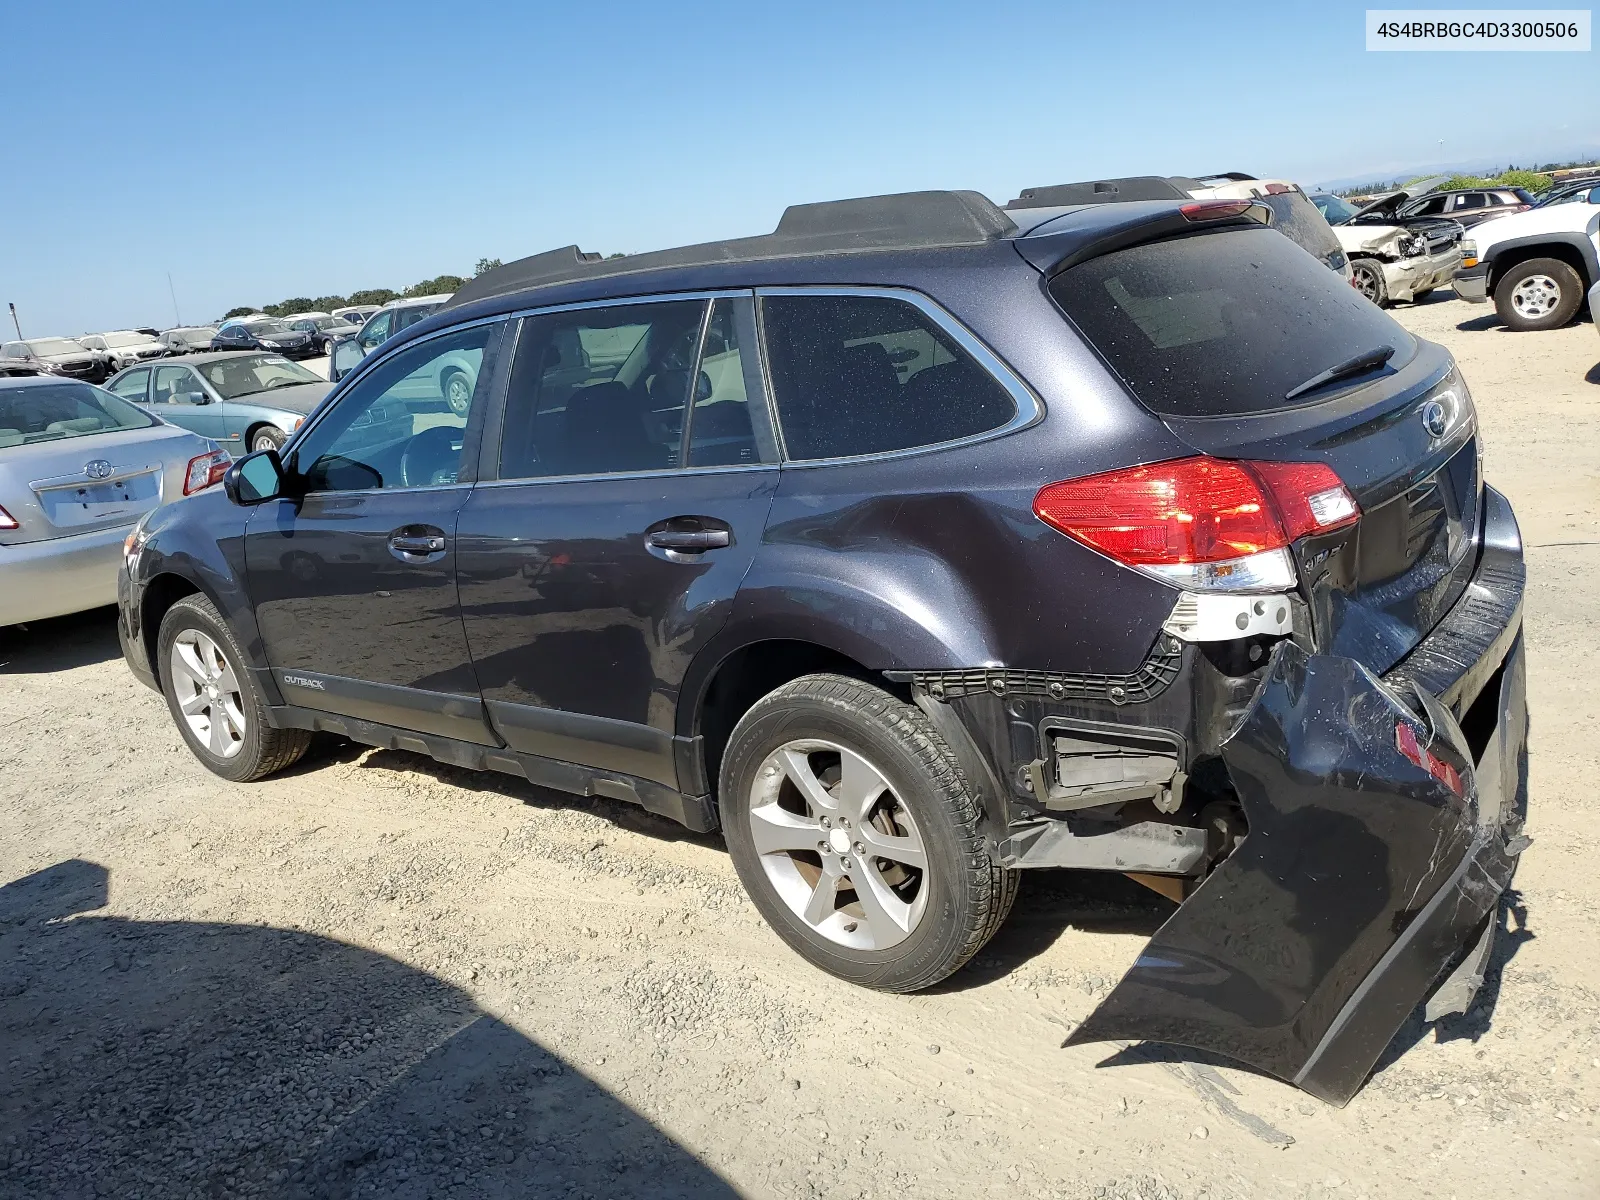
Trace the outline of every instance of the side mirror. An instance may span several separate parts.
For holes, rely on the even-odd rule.
[[[234,462],[223,476],[223,486],[228,497],[235,505],[250,506],[279,498],[285,494],[286,473],[276,450],[268,449],[248,455]]]
[[[346,337],[334,341],[328,351],[329,361],[328,368],[330,382],[336,382],[357,367],[365,356],[365,352],[355,337]]]

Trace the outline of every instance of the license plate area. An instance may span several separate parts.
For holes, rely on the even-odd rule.
[[[53,487],[36,490],[46,519],[57,528],[68,529],[134,519],[155,507],[160,501],[160,473],[157,468],[111,480]]]

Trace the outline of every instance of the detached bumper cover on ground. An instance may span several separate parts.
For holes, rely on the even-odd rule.
[[[1354,661],[1281,644],[1252,706],[1221,750],[1250,825],[1248,837],[1159,931],[1117,988],[1068,1039],[1068,1045],[1110,1039],[1159,1040],[1226,1055],[1341,1105],[1351,1098],[1409,1013],[1457,961],[1464,963],[1429,1014],[1464,1010],[1475,993],[1495,910],[1523,844],[1519,809],[1525,782],[1526,701],[1520,625],[1524,572],[1515,522],[1503,497],[1487,491],[1485,548],[1473,585],[1431,635],[1382,682]]]

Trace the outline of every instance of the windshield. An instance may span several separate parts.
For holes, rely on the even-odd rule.
[[[1183,417],[1242,415],[1288,407],[1287,395],[1318,372],[1384,345],[1396,348],[1395,366],[1410,360],[1415,342],[1403,328],[1334,273],[1271,231],[1234,229],[1146,243],[1089,260],[1054,277],[1050,293],[1146,407],[1159,414]]]
[[[1349,220],[1355,216],[1359,209],[1341,198],[1330,194],[1318,194],[1310,199],[1330,224],[1337,224]]]
[[[131,404],[96,387],[76,382],[65,382],[46,386],[0,387],[0,448],[127,429],[147,428],[156,425],[157,421]]]
[[[150,340],[146,335],[132,332],[124,333],[110,333],[101,336],[108,348],[117,348],[144,344]]]
[[[30,341],[26,343],[34,353],[43,356],[49,356],[71,354],[81,354],[86,352],[86,348],[74,340],[62,338],[44,338]]]
[[[255,337],[267,337],[286,334],[291,332],[290,327],[283,321],[259,321],[247,324],[245,328]]]
[[[200,365],[199,370],[225,400],[233,399],[282,387],[310,383],[327,383],[307,369],[277,355],[254,355],[229,358]]]
[[[318,330],[323,331],[331,329],[347,327],[347,322],[340,318],[330,317],[315,318],[312,322]]]

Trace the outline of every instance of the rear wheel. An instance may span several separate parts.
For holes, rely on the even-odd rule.
[[[1017,876],[991,861],[980,828],[982,815],[948,748],[920,711],[865,683],[841,676],[813,675],[793,681],[758,701],[742,718],[729,740],[721,771],[720,806],[729,851],[743,884],[764,918],[787,943],[813,964],[850,982],[889,991],[910,992],[933,985],[963,965],[999,929],[1015,897]]]
[[[158,665],[163,693],[178,729],[194,755],[213,773],[236,782],[251,782],[289,766],[303,755],[312,736],[307,731],[273,728],[266,719],[266,706],[230,633],[211,601],[202,595],[191,595],[176,602],[163,618],[158,635]]]
[[[1495,287],[1495,303],[1498,314],[1507,327],[1515,331],[1534,331],[1558,328],[1566,324],[1577,311],[1583,296],[1582,282],[1577,272],[1568,264],[1558,259],[1540,258],[1519,263],[1504,274]]]
[[[1353,281],[1357,289],[1370,300],[1381,307],[1389,307],[1390,301],[1381,263],[1373,259],[1354,259],[1351,263]]]

